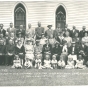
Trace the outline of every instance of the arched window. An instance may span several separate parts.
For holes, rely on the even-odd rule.
[[[60,26],[61,29],[64,29],[66,22],[66,13],[64,8],[62,8],[64,7],[60,5],[57,9],[56,12],[56,27]]]
[[[14,10],[14,24],[15,28],[19,29],[19,25],[23,25],[25,30],[26,28],[26,11],[24,7],[20,2],[19,4],[17,4]]]

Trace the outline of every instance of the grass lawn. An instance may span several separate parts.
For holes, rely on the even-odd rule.
[[[55,70],[49,69],[40,69],[42,70],[34,69],[13,69],[9,66],[5,67],[7,66],[0,66],[0,86],[60,86],[64,85],[62,86],[71,85],[88,85],[88,68],[86,69],[68,69],[70,70],[64,69],[53,69]]]

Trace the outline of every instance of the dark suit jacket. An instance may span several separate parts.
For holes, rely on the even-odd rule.
[[[23,38],[25,37],[25,30],[23,28],[22,30],[18,29],[17,31],[16,29],[16,35],[18,38],[18,34],[20,31]]]
[[[42,53],[45,54],[43,53],[48,52],[52,53],[52,45],[50,43],[47,48],[47,46],[46,43],[45,45],[43,45]]]
[[[74,38],[76,33],[79,33],[79,30],[75,29],[74,33],[72,29],[70,33],[70,34],[72,38]]]
[[[74,51],[74,56],[75,54],[78,55],[79,51],[79,49],[76,45]],[[72,54],[72,51],[73,47],[71,45],[68,49],[68,54]]]
[[[69,33],[70,38],[71,36],[71,30],[67,28],[67,30],[66,30],[64,28],[64,35],[63,33],[64,37],[66,37],[66,33],[65,35],[66,31],[68,31]]]
[[[3,28],[2,32],[0,29],[0,33],[2,33],[5,38],[6,32]]]
[[[36,30],[35,31],[36,39],[41,39],[42,32],[43,34],[44,32],[44,27],[38,27],[34,29]]]
[[[84,35],[86,31],[81,30],[79,34],[80,39],[81,38],[85,36]]]

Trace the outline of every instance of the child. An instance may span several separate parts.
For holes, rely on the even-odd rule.
[[[53,55],[52,58],[51,64],[54,70],[55,69],[57,68],[57,64],[56,55]]]
[[[86,68],[84,64],[83,66],[84,61],[81,54],[80,56],[79,54],[78,59],[76,62],[75,68],[79,69],[83,69]]]
[[[28,59],[30,58],[26,58],[26,60],[24,66],[28,68],[31,68],[32,66],[31,60]]]
[[[22,68],[21,62],[19,56],[17,55],[15,55],[15,59],[13,60],[13,64],[12,68],[18,68],[16,69],[21,68]]]
[[[51,66],[51,62],[49,56],[50,55],[46,55],[46,59],[44,61],[44,66],[41,68],[49,69],[47,68],[53,69]]]
[[[43,47],[44,44],[46,44],[46,39],[44,35],[44,33],[42,33],[42,36],[40,40],[40,45]]]
[[[60,56],[60,60],[58,62],[58,68],[63,69],[61,68],[65,68],[65,61],[64,61],[62,56]]]
[[[34,58],[34,46],[32,45],[32,41],[31,40],[27,40],[27,43],[25,45],[25,59],[26,61],[26,57],[27,59],[28,57],[31,62],[32,65]]]
[[[35,68],[41,69],[41,56],[39,55],[36,56],[35,64]]]
[[[67,64],[65,68],[68,69],[73,69],[74,67],[74,61],[72,57],[70,55],[68,58]]]

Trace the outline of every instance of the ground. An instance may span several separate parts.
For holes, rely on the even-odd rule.
[[[13,69],[9,66],[0,66],[0,86],[59,86],[74,85],[88,85],[88,68],[86,69],[68,69],[70,70],[64,69],[53,69],[55,70],[49,69],[40,69],[42,70],[34,69]]]

